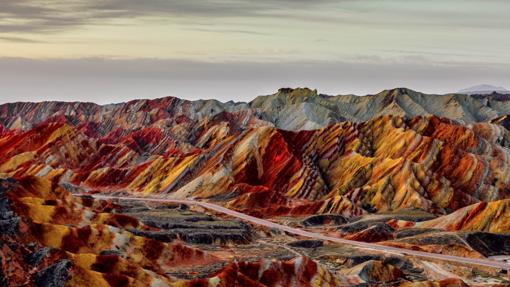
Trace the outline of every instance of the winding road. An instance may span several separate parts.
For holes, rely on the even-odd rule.
[[[179,204],[199,206],[203,208],[226,214],[254,224],[284,231],[288,233],[305,237],[315,239],[350,245],[360,248],[382,252],[386,252],[423,258],[453,262],[465,264],[470,264],[495,268],[506,270],[510,270],[510,264],[503,262],[487,259],[467,258],[463,257],[424,252],[387,246],[376,244],[343,239],[324,235],[319,233],[315,233],[283,225],[241,213],[212,203],[199,201],[148,197],[108,196],[110,195],[84,194],[75,194],[75,196],[90,196],[97,199],[103,199],[150,202]]]

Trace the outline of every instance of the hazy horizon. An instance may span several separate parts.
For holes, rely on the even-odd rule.
[[[101,104],[126,101],[137,98],[155,98],[170,96],[188,99],[208,99],[248,101],[258,95],[269,94],[282,87],[310,87],[326,94],[373,94],[385,89],[403,87],[427,93],[444,94],[479,84],[510,87],[510,55],[507,51],[510,41],[504,32],[510,27],[510,2],[500,0],[390,1],[364,0],[320,1],[262,0],[144,1],[120,0],[106,1],[84,0],[61,1],[35,0],[14,1],[0,0],[0,102],[55,100],[97,102]]]

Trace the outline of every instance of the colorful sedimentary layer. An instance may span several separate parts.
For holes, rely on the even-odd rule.
[[[9,231],[2,234],[2,246],[7,252],[15,246],[18,256],[22,255],[21,249],[26,249],[25,253],[40,252],[40,261],[45,261],[43,265],[32,266],[41,270],[53,264],[62,264],[68,262],[66,269],[74,268],[70,273],[71,282],[83,280],[93,283],[93,286],[108,286],[107,281],[112,280],[129,281],[134,285],[144,286],[148,282],[171,282],[169,278],[162,273],[163,268],[193,264],[204,264],[218,260],[211,255],[179,243],[164,243],[134,235],[125,230],[131,228],[145,228],[136,218],[107,212],[110,208],[106,202],[93,202],[83,199],[76,199],[68,192],[46,179],[34,177],[26,177],[18,180],[10,179],[2,180],[2,199],[5,210],[10,209],[12,220]],[[20,269],[31,270],[24,265],[31,264],[22,258],[13,257],[4,253],[3,260],[18,261]],[[3,274],[9,279],[22,275],[3,270]],[[24,280],[31,280],[28,273]],[[111,254],[104,253],[111,249]],[[36,275],[32,280],[38,280]]]
[[[281,245],[292,236],[229,219],[213,219],[213,214],[186,213],[178,207],[122,206],[115,202],[73,196],[72,193],[107,193],[210,201],[241,212],[348,239],[438,253],[476,258],[510,254],[504,233],[510,232],[508,213],[510,182],[510,160],[508,120],[510,97],[449,95],[439,96],[433,104],[428,96],[404,89],[397,89],[362,98],[343,96],[329,97],[307,89],[282,89],[275,95],[260,97],[249,103],[222,103],[215,101],[187,101],[174,98],[143,100],[104,106],[87,103],[14,103],[0,106],[0,276],[0,285],[47,285],[54,281],[66,282],[71,286],[341,286],[352,284],[388,284],[408,286],[463,286],[463,280],[435,280],[422,276],[414,261],[399,265],[390,259],[367,257],[368,262],[324,260],[338,255],[328,243],[300,239],[293,245]],[[251,245],[245,250],[257,250],[265,244],[282,253],[276,259],[266,255],[253,258],[240,251],[245,257],[238,261],[235,245]],[[417,275],[421,285],[406,285],[415,279]]]
[[[418,226],[422,228],[437,228],[452,231],[481,231],[495,233],[505,233],[510,231],[510,199],[491,202],[480,202],[458,210],[448,215],[444,216],[428,221],[420,223]]]
[[[347,286],[360,284],[364,282],[357,276],[334,276],[326,269],[315,262],[305,257],[300,257],[295,259],[287,261],[283,261],[268,260],[253,262],[242,262],[233,264],[228,266],[212,278],[192,280],[191,282],[186,282],[181,286],[245,286],[249,287],[254,286],[265,286],[269,287],[284,286]]]
[[[319,130],[295,132],[281,130],[268,126],[239,129],[223,119],[213,123],[203,124],[197,129],[189,128],[185,139],[166,130],[154,126],[129,132],[121,136],[94,136],[63,118],[44,123],[28,131],[13,130],[0,134],[0,176],[17,177],[31,175],[57,179],[60,183],[91,191],[124,191],[142,195],[159,194],[179,198],[193,197],[218,201],[232,208],[258,215],[337,213],[350,216],[376,211],[381,212],[409,208],[420,208],[434,213],[443,214],[480,201],[491,201],[506,198],[510,186],[509,169],[509,150],[504,146],[507,130],[495,124],[479,123],[469,127],[434,116],[409,119],[385,115],[363,123],[346,122],[329,126]]]
[[[228,265],[209,277],[198,280],[184,280],[175,278],[167,274],[169,270],[193,268],[221,262],[225,260],[214,255],[189,246],[179,241],[165,242],[135,235],[132,229],[145,230],[156,230],[129,216],[110,212],[114,206],[110,202],[92,200],[88,198],[76,198],[50,180],[38,177],[25,177],[18,179],[6,179],[1,181],[1,191],[0,250],[1,271],[2,279],[10,286],[28,285],[47,286],[121,286],[209,286],[206,284],[220,284],[216,286],[274,286],[338,286],[338,279],[316,262],[305,257],[285,262],[274,261],[248,262],[240,262]]]
[[[91,134],[100,135],[112,134],[123,135],[130,130],[144,128],[153,125],[167,128],[177,133],[181,132],[188,124],[206,119],[210,121],[226,121],[239,128],[250,126],[268,125],[287,130],[304,130],[319,129],[332,124],[345,121],[362,122],[379,116],[392,115],[411,117],[434,115],[468,123],[482,122],[491,120],[503,122],[505,117],[510,114],[510,96],[502,94],[480,95],[449,94],[443,95],[430,95],[403,88],[386,90],[374,95],[364,96],[347,95],[331,96],[317,93],[317,91],[306,88],[291,89],[285,87],[272,95],[260,96],[248,103],[230,101],[225,103],[214,100],[189,101],[171,97],[152,100],[135,100],[130,102],[100,106],[92,103],[72,102],[14,103],[0,105],[0,125],[10,129],[30,129],[46,121],[60,117],[64,117],[73,123],[80,124],[81,128]]]

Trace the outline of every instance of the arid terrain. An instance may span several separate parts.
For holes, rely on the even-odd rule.
[[[249,103],[221,102],[213,100],[189,101],[171,97],[107,105],[79,102],[9,103],[0,106],[0,286],[418,286],[510,286],[510,119],[510,96],[499,93],[430,95],[402,88],[362,97],[352,95],[328,96],[306,88],[294,89],[285,88],[272,95],[258,97]]]

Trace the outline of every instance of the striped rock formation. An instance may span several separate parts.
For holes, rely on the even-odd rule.
[[[248,103],[230,101],[225,103],[214,100],[189,101],[171,97],[152,100],[135,100],[130,102],[100,106],[92,103],[75,102],[12,103],[0,105],[0,124],[9,129],[21,128],[27,130],[32,128],[47,120],[58,117],[66,117],[71,123],[80,124],[91,132],[103,135],[113,132],[122,133],[123,130],[132,130],[154,125],[168,127],[175,129],[186,126],[187,123],[217,118],[231,118],[238,126],[259,125],[269,125],[288,130],[318,129],[334,123],[346,121],[363,122],[382,115],[396,115],[409,117],[435,115],[467,123],[489,121],[510,114],[510,96],[503,94],[468,95],[462,94],[430,95],[403,88],[386,90],[374,95],[362,96],[348,95],[328,96],[307,88],[284,88],[272,95],[260,96]]]
[[[168,271],[183,270],[194,267],[204,267],[225,260],[177,241],[167,243],[135,235],[130,231],[133,227],[141,230],[152,228],[129,216],[110,212],[113,206],[108,202],[74,197],[68,192],[49,180],[37,177],[25,177],[18,179],[5,179],[0,182],[1,233],[0,242],[1,282],[7,286],[123,286],[210,286],[280,286],[338,286],[341,281],[316,262],[308,258],[304,257],[284,262],[279,261],[237,262],[228,265],[209,277],[198,280],[184,280],[168,275]],[[350,282],[361,282],[355,277],[346,279]]]
[[[510,231],[510,200],[506,199],[487,203],[488,202],[480,202],[458,210],[448,215],[420,223],[418,227],[425,228],[437,228],[452,231],[481,231],[495,233],[506,233]]]
[[[271,239],[289,240],[289,235],[262,229],[252,234],[246,224],[233,223],[225,227],[218,223],[207,225],[218,234],[239,232],[238,241],[197,232],[199,238],[207,237],[208,243],[185,236],[163,229],[163,225],[194,225],[172,220],[168,211],[144,212],[151,220],[120,213],[117,203],[74,197],[71,193],[104,193],[196,199],[214,202],[245,213],[277,220],[301,217],[289,223],[298,225],[306,215],[315,215],[316,219],[300,227],[344,238],[418,250],[476,258],[510,254],[504,233],[510,232],[507,206],[510,199],[509,97],[502,95],[426,95],[405,89],[397,89],[366,97],[321,95],[309,89],[281,89],[277,94],[259,97],[249,103],[223,103],[216,101],[188,101],[172,98],[141,100],[103,106],[87,103],[16,103],[0,105],[0,286],[67,284],[73,286],[345,286],[356,284],[389,284],[407,286],[465,286],[462,279],[436,281],[421,274],[412,263],[368,257],[370,261],[350,265],[338,259],[335,247],[320,242],[274,249],[291,252],[275,258],[267,254],[241,261],[231,253],[236,245],[246,244],[255,253]],[[418,276],[422,285],[411,285]]]
[[[481,123],[467,126],[436,116],[408,118],[393,116],[383,116],[363,123],[342,122],[317,130],[296,132],[281,130],[268,126],[245,128],[234,127],[224,119],[185,130],[187,140],[162,128],[152,127],[135,130],[121,136],[96,136],[62,118],[42,124],[28,131],[6,130],[0,136],[0,175],[4,177],[40,176],[51,179],[74,188],[103,192],[123,191],[139,195],[162,194],[169,197],[180,198],[194,197],[220,202],[229,207],[257,215],[336,213],[348,216],[360,215],[367,212],[380,212],[411,208],[420,208],[433,213],[442,214],[482,201],[492,201],[506,198],[510,189],[509,164],[509,151],[506,145],[508,131],[497,124]]]
[[[171,267],[198,264],[206,264],[217,261],[216,257],[177,242],[173,243],[164,243],[134,235],[126,230],[133,227],[145,228],[135,218],[107,212],[110,208],[106,202],[94,202],[76,199],[69,193],[48,180],[35,177],[26,177],[18,180],[10,179],[2,180],[2,210],[10,210],[13,221],[9,232],[2,232],[2,259],[15,262],[18,268],[11,270],[13,266],[4,266],[3,275],[10,280],[11,287],[17,284],[35,282],[47,279],[43,277],[54,278],[52,274],[44,275],[47,268],[58,269],[73,286],[81,286],[86,283],[95,286],[110,286],[109,282],[125,282],[133,286],[160,286],[169,285],[173,279],[165,275],[164,270]],[[16,252],[10,251],[15,248]]]

